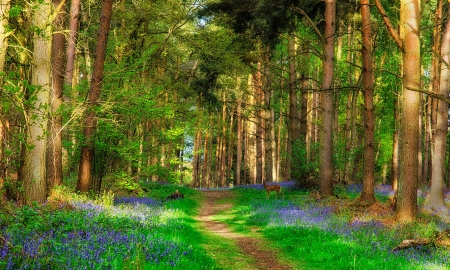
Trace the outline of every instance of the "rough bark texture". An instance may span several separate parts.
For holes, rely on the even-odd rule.
[[[61,0],[53,0],[54,9],[57,14],[53,23],[54,27],[54,32],[52,42],[52,84],[51,107],[52,116],[49,125],[51,131],[47,151],[48,151],[47,160],[47,176],[49,187],[50,188],[54,186],[61,185],[63,173],[62,166],[62,117],[59,111],[63,101],[64,63],[65,35],[62,33],[64,20],[64,5],[61,5]]]
[[[25,200],[26,204],[31,204],[35,202],[41,203],[45,202],[47,193],[46,168],[45,164],[46,156],[46,149],[47,117],[45,108],[48,108],[50,100],[50,70],[51,48],[51,25],[48,21],[51,13],[51,1],[47,0],[40,4],[38,2],[33,19],[33,25],[42,32],[39,36],[36,32],[34,39],[32,84],[38,88],[34,94],[36,99],[33,104],[28,113],[28,129],[26,141],[28,147],[24,147],[24,162],[21,170],[24,188]]]
[[[441,100],[436,100],[437,104],[436,121],[434,140],[434,149],[432,159],[432,173],[430,193],[428,199],[428,204],[433,208],[437,209],[445,207],[444,197],[445,181],[445,174],[446,170],[445,166],[448,124],[448,111],[449,105],[445,102]],[[443,96],[448,96],[450,88],[450,71],[449,67],[450,59],[450,20],[448,20],[442,37],[441,58],[444,63],[441,64],[440,77],[440,85],[438,93]],[[450,12],[450,4],[448,8]]]
[[[108,38],[112,13],[112,0],[103,0],[101,14],[100,24],[95,55],[93,74],[91,81],[87,104],[87,116],[84,122],[84,142],[85,146],[82,147],[77,186],[77,191],[88,192],[91,187],[91,174],[92,160],[94,152],[94,134],[96,126],[96,116],[95,109],[98,105],[98,101],[100,96],[100,92],[104,74],[104,65]]]
[[[320,147],[320,170],[319,174],[320,182],[320,193],[327,196],[332,194],[333,182],[333,163],[332,159],[333,153],[332,141],[333,135],[334,91],[333,87],[334,67],[334,49],[335,39],[336,15],[336,0],[325,0],[325,38],[324,53],[325,55],[323,71],[322,94],[322,104],[323,108],[322,123]]]
[[[374,128],[375,124],[375,120],[373,98],[374,86],[372,68],[372,57],[371,24],[369,0],[361,0],[362,32],[362,37],[363,41],[362,46],[363,70],[363,88],[364,96],[365,118],[364,155],[364,166],[363,189],[360,199],[371,204],[375,202],[374,188],[375,178],[374,174],[375,170]]]
[[[419,127],[418,114],[420,102],[420,93],[407,89],[419,89],[421,86],[420,44],[420,0],[401,0],[400,14],[401,36],[403,43],[403,88],[402,115],[402,143],[401,160],[402,164],[400,174],[399,188],[397,210],[398,220],[401,222],[411,222],[415,220],[417,214],[418,158],[418,148],[419,142],[418,131]]]

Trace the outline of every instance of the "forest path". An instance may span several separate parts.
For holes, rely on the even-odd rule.
[[[240,249],[238,253],[229,260],[238,261],[248,261],[250,258],[251,264],[246,270],[261,269],[281,270],[294,269],[290,266],[282,263],[277,259],[277,251],[266,246],[263,239],[259,237],[253,237],[231,231],[227,224],[220,222],[214,220],[214,215],[221,213],[232,208],[230,201],[233,197],[233,193],[228,190],[223,190],[219,191],[202,191],[204,198],[197,219],[202,223],[206,230],[214,234],[227,239],[231,239]],[[223,252],[227,255],[228,250],[216,250],[213,252]],[[242,258],[236,258],[236,256],[240,257]]]

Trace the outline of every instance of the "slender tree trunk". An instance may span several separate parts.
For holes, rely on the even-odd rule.
[[[48,188],[55,186],[61,185],[63,173],[62,172],[62,117],[60,111],[59,111],[63,101],[63,88],[64,60],[65,38],[64,34],[62,33],[64,21],[64,13],[65,9],[63,5],[61,6],[61,0],[53,0],[53,4],[57,13],[53,24],[55,28],[52,40],[52,85],[51,106],[52,116],[51,121],[49,121],[50,136],[47,151],[47,170]]]
[[[431,208],[437,210],[445,207],[444,197],[445,183],[445,173],[446,169],[445,166],[448,126],[448,113],[449,105],[445,102],[441,100],[437,100],[436,124],[433,149],[434,149],[432,159],[432,171],[431,186],[427,201]],[[445,27],[442,38],[441,53],[440,55],[443,62],[441,65],[440,74],[440,85],[438,93],[444,97],[448,97],[450,90],[450,71],[449,67],[450,63],[450,20],[448,20]],[[448,6],[448,12],[450,12],[450,3]]]
[[[274,157],[273,155],[275,151],[273,141],[274,131],[274,124],[272,116],[272,112],[271,103],[273,92],[271,84],[270,73],[270,48],[266,46],[265,54],[264,75],[265,77],[263,86],[264,90],[264,104],[263,108],[265,127],[264,137],[265,151],[265,181],[278,181],[276,175],[276,171],[274,167],[275,163]]]
[[[295,53],[296,49],[295,39],[293,35],[290,35],[288,39],[289,66],[289,124],[287,145],[286,146],[287,150],[285,164],[285,168],[284,179],[292,179],[292,148],[295,141],[299,139],[298,133],[299,121],[298,123],[297,96],[297,89],[296,85],[297,81],[296,61],[296,57]]]
[[[84,145],[81,150],[81,154],[77,186],[77,191],[84,192],[88,192],[91,187],[91,171],[94,152],[94,134],[97,123],[96,118],[96,109],[99,105],[98,102],[100,95],[101,86],[104,74],[104,67],[106,55],[106,51],[112,13],[113,0],[103,0],[102,5],[100,24],[97,41],[94,64],[93,74],[90,86],[87,105],[87,115],[84,122]]]
[[[242,98],[238,97],[237,102],[237,143],[236,164],[236,183],[234,183],[238,186],[241,185],[241,174],[242,154],[242,142],[243,138],[242,121],[243,123],[242,116],[242,104],[241,99]]]
[[[77,37],[79,21],[80,11],[80,0],[71,0],[70,15],[69,26],[69,30],[67,39],[66,60],[67,58],[66,64],[64,80],[65,85],[71,87],[72,83],[74,67],[76,51]]]
[[[194,147],[193,152],[194,150],[193,156],[192,167],[192,176],[193,182],[195,187],[201,187],[200,172],[200,152],[199,154],[201,147],[201,129],[198,127],[195,133],[194,140]]]
[[[363,188],[360,199],[372,205],[375,201],[374,188],[375,178],[374,174],[375,170],[375,149],[374,132],[375,120],[373,98],[374,87],[372,67],[372,58],[371,19],[370,13],[369,0],[361,0],[362,33],[362,37],[363,41],[362,46],[363,70],[363,88],[364,96],[365,118],[364,154],[364,167]]]
[[[393,147],[391,166],[391,174],[390,178],[392,186],[392,188],[396,193],[398,189],[399,167],[399,161],[400,153],[399,140],[400,126],[399,126],[401,119],[401,115],[398,110],[399,106],[399,98],[395,96],[394,107],[394,119],[395,127],[393,135],[393,144],[392,149]]]
[[[45,167],[47,142],[46,141],[47,127],[47,113],[45,109],[50,105],[50,87],[51,81],[50,77],[51,69],[50,65],[51,59],[51,23],[48,21],[51,15],[52,3],[48,0],[41,2],[37,2],[32,24],[39,30],[40,34],[36,33],[34,37],[32,85],[36,86],[37,90],[33,95],[34,101],[28,112],[28,127],[26,141],[27,147],[24,148],[24,162],[21,170],[26,204],[31,204],[35,202],[41,203],[45,202],[47,195],[46,166]]]
[[[248,104],[252,111],[250,112],[252,115],[249,116],[247,122],[247,145],[246,143],[247,154],[246,163],[248,164],[249,172],[249,184],[256,184],[257,178],[257,162],[256,157],[257,153],[256,146],[257,142],[256,138],[257,122],[257,118],[254,114],[255,98],[251,93],[248,97]],[[249,78],[249,83],[250,89],[252,89],[253,81],[251,75]]]
[[[424,185],[427,185],[429,181],[430,160],[431,154],[431,121],[431,105],[432,99],[429,95],[427,98],[426,110],[426,114],[424,118],[425,135],[424,138],[424,157],[423,164],[422,179],[424,183]]]
[[[418,186],[422,186],[423,184],[422,178],[423,172],[423,143],[424,139],[423,132],[423,115],[424,117],[423,108],[423,96],[421,95],[418,97],[420,98],[419,103],[419,110],[418,114],[419,126],[418,135],[419,139],[418,152],[418,168],[417,166],[418,172]]]
[[[225,173],[226,171],[226,165],[227,139],[226,133],[227,125],[226,126],[227,113],[226,102],[225,93],[223,93],[223,97],[222,118],[222,135],[219,160],[220,158],[220,186],[223,187],[226,185]]]
[[[262,82],[261,66],[261,62],[258,62],[258,66],[257,70],[254,74],[254,78],[253,86],[255,91],[256,97],[256,112],[257,116],[256,121],[256,164],[256,183],[262,183],[264,173],[263,160],[263,153],[264,149],[263,144],[264,123],[262,106],[263,102]]]
[[[320,193],[326,196],[332,195],[333,191],[333,133],[334,93],[333,85],[334,71],[334,51],[336,20],[336,0],[325,0],[325,36],[324,53],[325,55],[323,67],[322,98],[322,103],[323,109],[320,148],[320,170],[319,174],[320,182]]]
[[[230,115],[230,119],[228,137],[227,135],[228,141],[228,147],[227,164],[225,170],[226,172],[225,181],[230,180],[231,180],[231,176],[233,164],[234,155],[235,143],[234,129],[235,123],[234,124],[235,107],[232,108]]]
[[[282,179],[281,163],[282,161],[281,155],[282,143],[281,145],[282,139],[282,127],[284,126],[283,122],[284,122],[283,114],[284,112],[282,110],[283,99],[281,96],[280,101],[280,117],[278,126],[277,137],[277,146],[278,144],[276,155],[276,167],[277,179]],[[286,179],[289,180],[291,179]]]
[[[210,162],[209,164],[210,156],[210,143],[211,145],[210,138],[210,131],[206,129],[205,136],[203,150],[203,158],[202,175],[201,179],[202,179],[201,183],[203,183],[199,186],[204,187],[209,187],[209,182],[210,184],[209,178]]]
[[[8,30],[6,27],[8,24],[10,5],[10,0],[0,0],[0,48],[2,48],[0,51],[0,74],[4,72],[5,68],[6,55],[8,46],[8,36],[13,32]],[[7,144],[6,139],[6,124],[3,123],[8,121],[6,119],[4,120],[0,121],[0,179],[5,179],[6,175],[6,171],[7,165],[5,159],[5,145]],[[4,81],[2,76],[0,76],[0,88],[3,88]],[[3,112],[3,108],[0,108],[0,118],[4,119]]]

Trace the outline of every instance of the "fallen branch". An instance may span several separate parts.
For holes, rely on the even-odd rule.
[[[413,247],[420,246],[424,246],[432,244],[439,247],[450,248],[450,230],[446,230],[438,234],[434,239],[426,238],[407,239],[402,241],[400,244],[395,247],[394,247],[392,251],[397,251],[407,249]]]

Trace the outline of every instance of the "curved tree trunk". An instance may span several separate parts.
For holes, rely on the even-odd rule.
[[[112,0],[103,0],[99,30],[95,55],[93,74],[91,82],[87,104],[87,115],[84,122],[84,145],[81,150],[78,179],[76,191],[87,192],[91,189],[91,171],[94,152],[94,132],[97,124],[95,111],[98,106],[98,102],[100,95],[101,85],[103,80],[104,70],[104,64],[106,56],[106,51],[112,13]]]

